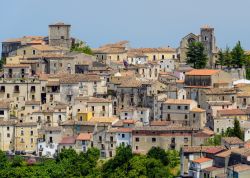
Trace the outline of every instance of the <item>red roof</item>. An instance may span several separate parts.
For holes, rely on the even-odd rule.
[[[186,75],[200,75],[204,76],[213,75],[219,72],[220,70],[205,69],[195,69],[191,71],[186,73]]]
[[[207,153],[216,154],[224,150],[224,148],[216,147],[210,147],[212,148],[208,148],[205,152]]]
[[[80,133],[76,139],[77,140],[91,140],[92,134],[93,133]]]
[[[213,159],[208,158],[204,157],[203,157],[193,160],[193,162],[198,163],[202,163],[207,162],[213,160]]]
[[[58,144],[75,144],[75,137],[73,136],[69,136],[67,137],[63,137],[60,143]]]
[[[123,128],[112,128],[108,131],[111,132],[117,132],[120,133],[118,132],[123,133],[127,133],[132,132],[132,128],[125,128],[121,127]]]
[[[126,120],[123,120],[123,123],[126,124],[133,124],[137,121],[130,119]]]

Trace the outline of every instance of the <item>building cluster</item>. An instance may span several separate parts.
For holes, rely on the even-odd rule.
[[[94,55],[89,55],[82,53],[71,51],[70,47],[79,41],[69,35],[71,26],[63,23],[49,24],[49,37],[27,36],[21,38],[7,40],[2,43],[2,57],[6,57],[6,63],[3,67],[0,80],[0,150],[32,154],[40,156],[52,157],[65,148],[72,148],[79,152],[86,152],[91,146],[100,149],[101,157],[105,158],[114,157],[117,146],[124,145],[130,145],[134,153],[146,154],[151,147],[156,146],[166,149],[182,150],[181,154],[182,176],[208,177],[212,175],[225,173],[234,174],[250,170],[248,164],[248,149],[247,144],[250,137],[250,85],[244,82],[244,69],[217,70],[213,68],[218,51],[215,42],[214,29],[208,26],[202,27],[200,35],[190,34],[181,39],[180,47],[176,49],[168,47],[152,48],[131,48],[127,40],[111,44],[107,44],[93,50]],[[187,44],[194,41],[200,41],[204,44],[209,60],[206,69],[194,69],[184,63]],[[203,146],[207,140],[215,135],[225,133],[228,127],[233,127],[234,119],[238,119],[245,132],[245,141],[225,137],[221,147],[209,147]]]

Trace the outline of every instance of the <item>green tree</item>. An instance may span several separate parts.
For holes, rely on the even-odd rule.
[[[1,58],[0,61],[0,70],[2,70],[3,66],[6,62],[6,58]]]
[[[178,151],[174,150],[169,150],[167,151],[167,155],[169,162],[169,167],[172,168],[173,168],[180,164],[180,153]]]
[[[232,63],[234,66],[241,67],[243,66],[246,58],[245,52],[241,46],[241,44],[239,40],[236,45],[232,50],[231,53],[232,59]]]
[[[22,167],[24,165],[24,161],[23,157],[19,156],[14,156],[14,157],[11,164],[12,167]]]
[[[228,67],[230,67],[232,64],[232,59],[231,52],[229,47],[226,47],[225,51],[223,52],[224,54],[224,64]]]
[[[159,160],[165,165],[167,165],[169,162],[168,156],[165,150],[159,147],[153,147],[148,151],[147,156],[150,158],[154,158]]]
[[[243,139],[244,135],[244,134],[240,127],[240,123],[236,118],[234,121],[234,127],[232,128],[228,127],[230,128],[227,128],[225,135],[225,136],[232,137],[237,137],[241,139]]]
[[[194,68],[198,69],[205,68],[207,63],[208,59],[205,53],[205,49],[202,43],[200,42],[193,42],[189,44],[187,50],[187,62],[188,64],[192,64]]]
[[[84,43],[84,42],[81,41],[77,43],[74,43],[71,47],[70,51],[74,51],[87,54],[89,55],[93,55],[93,52],[89,46]]]
[[[0,169],[2,169],[6,167],[8,163],[8,160],[6,155],[5,152],[4,152],[0,150]]]
[[[215,134],[212,138],[208,138],[205,143],[206,146],[216,146],[221,145],[221,141],[222,135],[218,134]]]
[[[133,156],[131,147],[130,146],[126,146],[122,145],[116,149],[116,156],[108,161],[103,165],[103,176],[106,177],[110,177],[115,170],[116,172],[116,169],[121,168],[126,174],[127,172],[127,166],[126,166],[129,161]]]
[[[218,60],[216,61],[216,65],[220,65],[221,69],[225,64],[225,58],[224,54],[222,50],[220,50],[218,54]]]

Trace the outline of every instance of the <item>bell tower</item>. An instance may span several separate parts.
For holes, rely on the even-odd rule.
[[[205,50],[206,53],[208,58],[208,67],[212,67],[213,68],[215,62],[214,59],[214,55],[216,52],[216,45],[214,33],[214,28],[211,27],[207,25],[206,25],[202,27],[201,26],[200,33],[200,41],[203,43]]]
[[[70,32],[71,25],[62,23],[63,22],[59,22],[59,23],[49,25],[49,45],[54,46],[59,46],[69,48],[71,47],[71,43]]]

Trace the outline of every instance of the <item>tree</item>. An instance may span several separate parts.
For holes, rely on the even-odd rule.
[[[165,150],[159,147],[153,147],[148,151],[147,156],[150,158],[154,158],[159,160],[165,165],[167,165],[169,162],[168,156]]]
[[[116,149],[116,156],[112,159],[111,159],[104,164],[103,167],[104,177],[109,177],[108,175],[115,171],[116,169],[120,167],[124,167],[124,163],[125,164],[133,157],[132,150],[130,146],[126,146],[122,145]],[[126,169],[126,168],[127,167],[123,168]]]
[[[221,67],[222,68],[225,64],[225,59],[224,54],[222,50],[220,50],[218,54],[218,60],[216,61],[216,65],[220,65]]]
[[[6,58],[1,58],[0,61],[0,70],[2,70],[3,66],[6,62]]]
[[[167,155],[169,162],[169,167],[172,168],[173,168],[180,164],[180,153],[178,151],[174,150],[169,150],[167,151]]]
[[[0,149],[0,169],[2,169],[6,167],[8,162],[6,154],[2,151]]]
[[[239,40],[236,45],[232,50],[231,52],[232,60],[232,64],[235,66],[242,67],[244,64],[246,58],[245,53],[242,47],[241,48],[241,44]]]
[[[222,135],[218,134],[215,134],[212,138],[208,138],[205,143],[206,146],[216,146],[221,145],[221,141]]]
[[[81,41],[77,43],[74,43],[71,47],[70,51],[74,51],[87,54],[92,55],[93,55],[93,53],[90,47],[83,42]]]
[[[11,164],[12,167],[19,167],[23,166],[24,162],[24,161],[23,157],[19,156],[14,156],[14,157]]]
[[[224,62],[227,67],[230,67],[232,63],[232,59],[231,52],[228,46],[227,48],[226,46],[226,50],[222,53],[224,53]]]
[[[187,62],[188,64],[192,64],[194,68],[198,69],[202,68],[206,68],[205,67],[207,63],[208,59],[205,53],[205,49],[202,43],[200,42],[193,42],[189,44],[187,50]]]
[[[243,139],[244,135],[244,134],[240,127],[240,123],[236,118],[234,121],[234,127],[232,128],[228,127],[230,128],[227,128],[225,135],[229,137],[237,137],[241,139]]]

